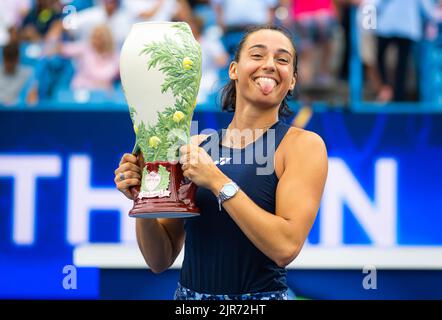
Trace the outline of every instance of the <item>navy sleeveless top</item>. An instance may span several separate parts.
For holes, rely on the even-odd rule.
[[[218,294],[240,294],[283,290],[287,289],[285,268],[278,267],[276,263],[261,252],[246,236],[224,209],[220,211],[216,196],[208,189],[197,187],[196,203],[201,211],[201,216],[185,219],[185,230],[186,234],[184,259],[181,271],[180,282],[182,286],[201,293]],[[200,146],[206,150],[222,172],[232,180],[259,206],[270,213],[275,214],[275,197],[278,180],[274,168],[274,152],[290,127],[279,120],[254,142],[241,149],[231,148],[221,145],[222,138],[226,130],[220,129],[217,134],[209,136]]]

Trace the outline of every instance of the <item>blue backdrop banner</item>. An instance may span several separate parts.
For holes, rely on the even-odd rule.
[[[91,243],[135,243],[134,220],[126,216],[132,204],[113,187],[114,172],[123,153],[130,152],[135,139],[129,114],[125,112],[65,112],[1,111],[0,119],[0,298],[100,298],[99,271],[95,268],[73,268],[73,253],[75,246]],[[415,246],[433,248],[442,246],[442,114],[353,114],[342,112],[321,112],[314,115],[307,128],[319,134],[326,141],[329,157],[329,174],[319,214],[308,239],[308,246],[340,247],[360,245],[376,248],[399,248],[403,246]],[[228,124],[231,114],[208,113],[195,113],[192,130],[193,134],[208,128],[217,129]]]

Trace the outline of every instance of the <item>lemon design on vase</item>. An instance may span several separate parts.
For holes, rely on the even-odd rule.
[[[183,63],[183,67],[185,70],[189,70],[192,69],[193,62],[192,61],[189,57],[185,57],[183,60],[182,65]]]
[[[176,111],[173,116],[173,120],[175,123],[179,123],[183,120],[185,116],[183,112],[179,111]]]

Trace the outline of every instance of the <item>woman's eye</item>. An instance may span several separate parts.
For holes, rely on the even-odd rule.
[[[256,58],[260,58],[263,56],[259,54],[252,54],[252,57]]]
[[[280,58],[277,60],[283,63],[287,63],[290,62],[286,59],[284,58]]]

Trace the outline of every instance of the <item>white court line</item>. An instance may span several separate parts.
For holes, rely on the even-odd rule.
[[[442,270],[442,246],[427,247],[429,246],[402,246],[391,248],[382,248],[366,246],[358,246],[354,245],[339,247],[328,247],[307,245],[303,248],[300,254],[287,268],[292,269],[361,269],[367,266],[373,266],[379,269],[393,269]],[[123,244],[88,244],[79,246],[74,249],[74,264],[80,267],[117,268],[134,269],[141,268],[148,268],[136,244],[129,245]],[[179,269],[181,266],[184,254],[183,250],[170,268]]]

